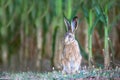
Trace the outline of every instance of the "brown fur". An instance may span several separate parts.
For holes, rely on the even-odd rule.
[[[77,41],[76,41],[74,42],[73,42],[67,45],[64,45],[64,48],[62,58],[62,65],[66,65],[64,66],[70,65],[71,59],[74,63],[79,64],[80,67],[82,56],[81,58],[80,52]],[[73,70],[71,70],[66,73],[72,73],[76,71]]]
[[[69,21],[65,18],[64,21],[68,30],[66,34],[65,33],[64,43],[63,54],[62,52],[61,60],[62,68],[63,72],[68,73],[74,73],[78,71],[80,67],[82,58],[82,55],[81,57],[79,46],[77,40],[75,38],[74,33],[77,28],[77,17],[74,17],[70,25]]]

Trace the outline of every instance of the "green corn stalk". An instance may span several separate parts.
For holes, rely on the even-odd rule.
[[[0,46],[2,53],[2,59],[4,67],[6,67],[8,62],[8,45],[7,41],[8,33],[7,21],[6,8],[8,5],[5,4],[7,4],[6,1],[2,1],[1,3],[0,10],[0,15],[1,19],[0,22],[1,24],[0,29],[1,41],[2,39],[1,48]]]
[[[85,4],[82,3],[82,10],[87,22],[88,26],[88,30],[87,34],[88,38],[88,53],[89,51],[88,58],[88,62],[90,67],[92,67],[93,61],[92,47],[92,35],[94,31],[94,29],[96,25],[99,21],[102,15],[100,15],[99,10],[99,9],[98,5],[94,5],[96,4],[96,1],[92,0],[89,2],[93,2],[89,5]],[[95,14],[96,13],[98,14]]]
[[[92,51],[92,38],[93,30],[92,29],[94,29],[93,26],[93,13],[92,9],[90,9],[87,14],[88,14],[89,17],[86,16],[86,18],[88,22],[87,21],[88,25],[88,33],[87,31],[88,39],[88,52],[89,52],[88,57],[88,61],[90,68],[92,65],[91,61],[92,63],[93,59],[92,61],[93,58]],[[84,14],[86,14],[85,12]],[[92,30],[92,32],[90,31]]]
[[[54,64],[55,50],[57,49],[56,46],[56,41],[58,29],[59,26],[61,26],[61,21],[62,17],[61,19],[62,15],[62,0],[56,0],[55,3],[54,2],[56,9],[55,7],[55,12],[56,16],[52,18],[56,21],[54,21],[54,25],[52,25],[52,26],[54,33],[53,31],[53,36],[52,40],[53,38],[52,45],[52,51],[51,64],[52,69],[55,65]],[[58,23],[59,20],[59,25]]]
[[[109,39],[108,34],[108,28],[107,27],[109,26],[104,26],[104,62],[105,68],[109,67],[110,63],[109,48],[108,39]]]
[[[104,27],[104,64],[105,68],[108,68],[110,65],[110,61],[109,48],[109,40],[108,42],[109,38],[109,34],[108,31],[109,29],[108,16],[107,17],[108,13],[108,9],[106,5],[105,9],[106,21],[106,25]]]
[[[89,42],[85,44],[88,44],[88,53],[89,51],[88,58],[88,63],[90,67],[92,66],[91,62],[93,54],[92,56],[92,32],[91,31],[93,23],[93,13],[92,9],[85,7],[87,5],[83,4],[82,6],[82,10],[85,17],[88,25],[87,32],[88,41],[86,42]]]
[[[67,9],[68,7],[67,16],[69,18],[71,18],[72,12],[72,0],[69,0],[68,3]]]
[[[25,65],[27,65],[27,60],[29,56],[29,44],[28,37],[30,33],[30,32],[29,28],[30,30],[29,26],[28,13],[30,6],[29,8],[29,3],[31,3],[26,0],[26,1],[23,0],[21,6],[22,10],[21,15],[21,24],[23,24],[23,26],[21,26],[24,32],[23,33],[23,37],[24,35],[23,40],[26,40],[21,43],[24,44],[25,44],[24,53],[26,53],[22,55],[25,56],[24,66]],[[32,6],[32,5],[31,4],[31,6]],[[22,34],[21,33],[21,35],[22,35]]]
[[[92,29],[92,25],[93,21],[92,23],[93,19],[93,14],[91,9],[89,12],[89,17],[88,30],[88,46],[89,56],[89,60],[88,58],[89,62],[89,65],[91,68],[92,64],[91,63],[93,55],[92,54],[92,33],[90,33],[91,27]]]
[[[52,50],[53,54],[52,52],[51,63],[51,67],[54,67],[54,59],[55,51],[56,47],[55,49],[56,45],[55,43],[56,43],[57,32],[58,30],[58,26],[56,26],[54,31],[53,36],[52,46]]]
[[[56,0],[55,3],[56,9],[55,7],[55,12],[57,16],[60,16],[62,12],[62,8],[61,10],[62,6],[62,0]]]
[[[107,69],[110,65],[110,60],[109,47],[109,33],[111,28],[109,24],[108,15],[108,10],[113,6],[114,2],[115,1],[110,1],[106,0],[105,2],[106,2],[103,6],[105,7],[103,8],[98,4],[97,8],[96,8],[98,16],[99,15],[101,15],[100,20],[104,25],[104,67]]]
[[[64,4],[65,7],[63,15],[66,16],[69,20],[72,16],[72,2],[74,1],[70,0],[65,1],[66,4]],[[64,15],[64,14],[65,14],[66,15]]]
[[[100,10],[99,11],[100,11],[100,13],[102,16],[101,19],[100,19],[101,21],[104,24],[104,68],[106,68],[107,69],[110,66],[110,54],[109,54],[109,46],[111,46],[109,45],[109,33],[111,28],[109,24],[109,20],[108,20],[108,10],[113,6],[114,3],[114,1],[106,1],[106,3],[103,5],[105,7],[103,8],[99,4]],[[103,10],[102,10],[103,9]]]
[[[39,1],[35,1],[34,4],[33,8],[34,6],[34,8],[32,12],[33,21],[35,21],[34,24],[35,22],[36,30],[36,35],[37,49],[37,53],[38,55],[36,61],[36,66],[38,69],[42,69],[42,59],[45,53],[44,54],[45,47],[46,35],[47,29],[45,19],[45,17],[48,12],[48,7],[49,9],[48,3],[47,1],[47,6],[43,8],[44,5],[46,4],[45,1],[40,0],[42,1],[41,2],[40,4]],[[43,34],[45,35],[42,35]]]
[[[103,16],[101,16],[101,19],[100,19],[104,26],[104,68],[106,68],[107,69],[110,65],[110,59],[109,46],[110,48],[112,44],[110,40],[109,39],[109,34],[113,27],[114,26],[113,23],[115,24],[116,20],[119,20],[116,18],[119,18],[119,15],[115,16],[114,17],[111,21],[112,22],[110,25],[109,20],[109,16],[108,18],[109,14],[109,10],[113,7],[114,7],[117,1],[118,0],[102,0],[104,1],[100,1],[102,2],[102,6],[99,5],[99,8],[98,13]],[[112,48],[111,47],[112,53],[114,53]],[[112,56],[113,58],[114,60],[114,55]]]

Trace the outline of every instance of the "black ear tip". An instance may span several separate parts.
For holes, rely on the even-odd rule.
[[[74,18],[78,18],[78,16],[74,16]]]
[[[73,16],[73,21],[78,19],[78,17],[76,15],[74,18]]]

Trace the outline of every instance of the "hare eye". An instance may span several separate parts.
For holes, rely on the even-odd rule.
[[[69,35],[69,39],[70,38],[73,36]]]

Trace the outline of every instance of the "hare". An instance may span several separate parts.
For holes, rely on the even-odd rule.
[[[78,17],[76,16],[72,19],[71,24],[70,23],[65,17],[64,20],[64,21],[67,28],[67,32],[64,37],[63,50],[61,58],[62,69],[63,73],[67,73],[67,74],[71,73],[75,73],[79,70],[81,63],[82,58],[79,47],[77,40],[75,38],[75,31],[77,28],[77,23]]]

